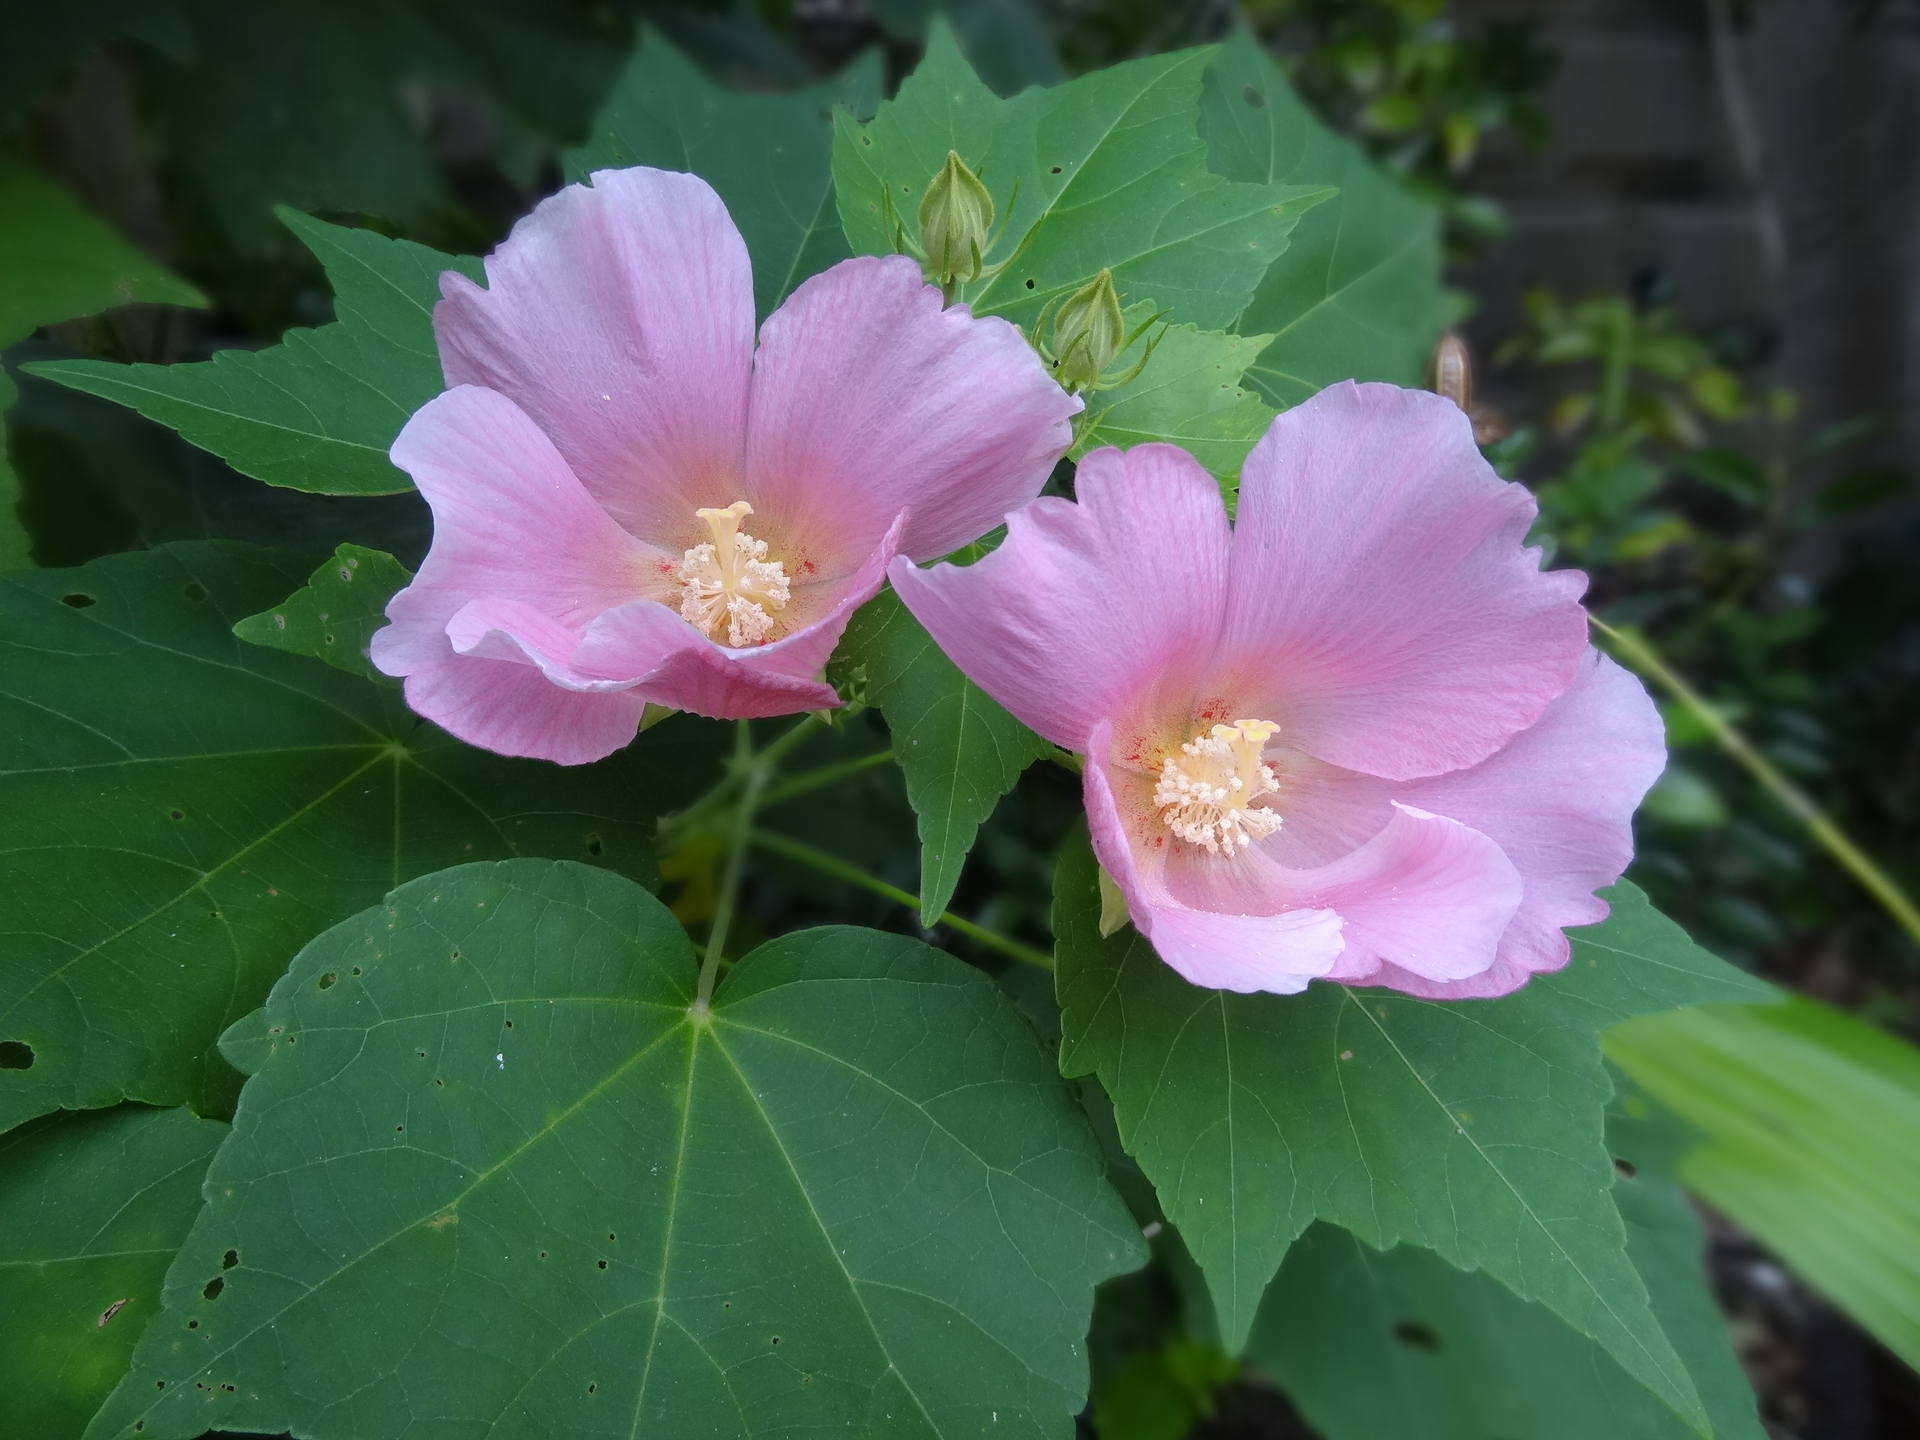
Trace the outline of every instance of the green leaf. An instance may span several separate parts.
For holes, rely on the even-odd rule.
[[[184,20],[173,0],[68,0],[60,4],[35,7],[29,24],[24,21],[8,26],[6,46],[0,49],[0,129],[8,128],[16,115],[62,76],[63,72],[105,40],[125,36],[172,54],[184,54],[192,47]]]
[[[8,876],[0,906],[0,1042],[25,1048],[28,1068],[0,1068],[0,1130],[52,1109],[103,1106],[126,1098],[224,1112],[239,1082],[211,1050],[220,1029],[255,1006],[303,942],[410,877],[466,860],[532,854],[588,859],[646,879],[652,876],[650,832],[662,784],[686,784],[667,732],[696,722],[670,722],[612,760],[580,769],[505,759],[467,747],[410,714],[396,691],[236,639],[231,627],[299,586],[312,561],[219,541],[107,557],[77,570],[30,572],[0,580],[0,823]]]
[[[348,543],[338,547],[335,556],[316,569],[308,583],[273,609],[239,620],[232,632],[249,643],[317,658],[352,674],[383,680],[372,664],[367,651],[372,634],[384,625],[386,603],[413,577],[409,571],[389,554]]]
[[[130,406],[248,474],[275,485],[324,494],[387,495],[412,488],[409,478],[390,463],[386,452],[411,414],[445,387],[431,324],[442,274],[449,268],[483,281],[480,262],[364,230],[334,226],[284,208],[276,212],[321,261],[335,290],[336,323],[317,329],[290,329],[281,344],[261,351],[224,350],[205,362],[165,366],[81,360],[32,363],[27,372]]]
[[[1609,1194],[1614,1172],[1602,1140],[1602,1112],[1611,1091],[1597,1044],[1600,1029],[1632,1014],[1765,993],[1765,988],[1696,948],[1627,884],[1610,891],[1615,914],[1603,925],[1575,933],[1571,964],[1498,1001],[1431,1002],[1388,991],[1316,983],[1299,996],[1243,995],[1197,988],[1180,979],[1131,926],[1106,941],[1099,936],[1097,868],[1083,836],[1063,851],[1055,897],[1057,981],[1063,1014],[1062,1073],[1097,1072],[1114,1101],[1120,1133],[1210,1280],[1229,1349],[1243,1343],[1260,1297],[1290,1242],[1318,1217],[1341,1225],[1382,1250],[1400,1242],[1424,1245],[1459,1267],[1481,1269],[1590,1336],[1696,1428],[1704,1422],[1692,1384],[1649,1309]]]
[[[47,1117],[0,1137],[0,1392],[7,1396],[8,1433],[43,1440],[75,1438],[123,1374],[142,1331],[159,1309],[162,1279],[200,1207],[200,1187],[207,1165],[228,1127],[178,1109],[157,1111],[128,1106],[109,1110]]]
[[[589,142],[566,156],[567,178],[583,181],[593,170],[641,165],[696,173],[715,187],[745,239],[753,266],[757,314],[764,318],[802,281],[850,255],[835,208],[831,168],[833,106],[838,102],[864,117],[877,104],[882,77],[878,52],[869,52],[834,82],[785,95],[744,93],[717,85],[663,40],[650,36],[635,55],[597,119]]]
[[[1249,1357],[1278,1382],[1326,1440],[1484,1440],[1490,1436],[1523,1436],[1530,1440],[1687,1440],[1690,1430],[1607,1354],[1542,1306],[1524,1301],[1486,1274],[1456,1270],[1432,1251],[1405,1245],[1380,1253],[1341,1229],[1317,1223],[1293,1246],[1264,1300],[1249,1342]],[[1626,1227],[1628,1253],[1648,1288],[1655,1314],[1687,1364],[1719,1440],[1765,1440],[1751,1391],[1732,1351],[1727,1325],[1704,1280],[1702,1227],[1661,1163],[1668,1141],[1616,1112],[1609,1121],[1609,1148],[1626,1165],[1615,1191]]]
[[[1804,997],[1774,1007],[1717,1007],[1639,1019],[1607,1033],[1605,1053],[1642,1087],[1705,1134],[1705,1143],[1682,1158],[1677,1170],[1682,1183],[1759,1239],[1908,1363],[1920,1367],[1920,1051],[1875,1028]]]
[[[937,16],[952,26],[960,47],[996,92],[1008,96],[1033,85],[1054,85],[1066,76],[1040,10],[1028,0],[869,0],[868,8],[877,22],[891,34],[915,42],[925,42]]]
[[[9,437],[3,418],[19,396],[10,375],[0,368],[0,574],[32,566],[31,541],[19,514],[20,484],[10,462]]]
[[[1262,400],[1240,388],[1243,373],[1272,337],[1234,335],[1182,325],[1166,328],[1141,374],[1125,385],[1086,396],[1087,408],[1078,422],[1070,459],[1109,444],[1125,449],[1152,440],[1175,444],[1187,449],[1216,478],[1226,483],[1236,482],[1244,458],[1272,421],[1275,412]],[[1132,367],[1155,332],[1149,332],[1113,362],[1119,374]],[[1143,305],[1127,314],[1128,330],[1138,327],[1151,313]]]
[[[920,900],[928,922],[947,908],[980,826],[1030,763],[1053,753],[1054,747],[1019,722],[965,677],[888,588],[856,612],[835,657],[836,670],[864,671],[867,697],[885,716],[918,825],[922,849]]]
[[[1096,1282],[1145,1259],[1137,1228],[1104,1180],[1096,1141],[1035,1036],[989,978],[908,938],[835,927],[766,944],[737,963],[705,1015],[694,1009],[695,954],[667,909],[630,882],[576,865],[520,861],[463,867],[416,881],[311,943],[228,1047],[254,1074],[209,1176],[208,1203],[169,1276],[165,1310],[89,1434],[159,1440],[220,1429],[381,1438],[415,1434],[427,1414],[440,1432],[510,1437],[599,1434],[1069,1435],[1085,1389],[1084,1337]],[[214,1300],[202,1291],[230,1249],[239,1257]]]
[[[20,165],[0,160],[0,346],[11,344],[45,324],[90,315],[134,301],[200,306],[206,303],[199,292],[147,258],[110,227],[86,211],[64,189]]]
[[[974,312],[1031,324],[1045,305],[1110,267],[1123,300],[1172,310],[1175,321],[1220,330],[1233,324],[1304,211],[1333,193],[1320,186],[1234,184],[1207,171],[1206,148],[1196,129],[1201,80],[1213,51],[1202,49],[1128,62],[1054,87],[1000,100],[973,74],[944,24],[937,24],[922,64],[866,127],[839,115],[834,152],[834,175],[842,224],[855,252],[880,255],[892,249],[885,204],[911,228],[924,187],[954,149],[985,181],[1007,225],[989,260],[997,260],[1027,241],[1017,263],[963,291]]]
[[[1284,74],[1243,27],[1220,49],[1206,77],[1200,107],[1212,168],[1235,181],[1339,186],[1338,197],[1307,212],[1240,317],[1238,329],[1273,333],[1271,343],[1248,371],[1247,381],[1277,407],[1287,408],[1339,379],[1380,380],[1418,387],[1443,319],[1438,213],[1374,166],[1358,145],[1323,128],[1294,93]]]

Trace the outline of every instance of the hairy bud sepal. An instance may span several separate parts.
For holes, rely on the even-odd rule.
[[[920,248],[931,278],[947,291],[960,281],[972,282],[980,277],[995,215],[995,206],[987,187],[955,151],[950,150],[942,167],[928,185],[919,206],[917,218]]]
[[[1156,313],[1130,332],[1126,328],[1111,270],[1103,269],[1094,279],[1059,302],[1057,311],[1052,302],[1040,313],[1029,338],[1062,388],[1073,394],[1115,388],[1133,381],[1144,369],[1161,335],[1152,337],[1138,361],[1121,375],[1107,375],[1108,367],[1168,312]]]

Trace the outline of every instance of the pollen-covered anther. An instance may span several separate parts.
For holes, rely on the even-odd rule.
[[[1214,854],[1230,856],[1278,830],[1283,822],[1279,813],[1253,802],[1280,788],[1273,768],[1260,759],[1266,743],[1280,728],[1271,721],[1241,719],[1231,725],[1217,724],[1165,758],[1153,797],[1162,818],[1175,835]]]
[[[725,508],[700,508],[694,513],[710,526],[714,539],[686,550],[675,574],[682,591],[679,614],[708,637],[738,648],[763,644],[777,624],[772,615],[787,605],[791,587],[782,562],[766,560],[768,545],[739,529],[740,520],[754,512],[746,501],[737,501]]]

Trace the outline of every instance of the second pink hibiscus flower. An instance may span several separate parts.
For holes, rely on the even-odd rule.
[[[1037,494],[1069,441],[1077,410],[1013,326],[947,307],[906,257],[851,259],[803,283],[762,327],[756,352],[749,255],[718,196],[695,176],[638,168],[601,173],[544,201],[488,260],[486,289],[450,272],[433,320],[449,389],[411,418],[391,451],[434,509],[433,547],[414,582],[393,599],[371,649],[378,668],[405,678],[408,704],[463,739],[499,752],[584,764],[628,743],[648,702],[722,718],[758,717],[835,705],[838,697],[816,678],[855,608],[876,591],[894,554],[928,560],[973,540]]]

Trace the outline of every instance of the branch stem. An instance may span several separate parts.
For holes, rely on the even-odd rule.
[[[1652,678],[1689,709],[1726,752],[1747,769],[1791,813],[1801,820],[1819,843],[1867,890],[1911,937],[1920,942],[1920,912],[1898,884],[1824,813],[1815,801],[1792,782],[1738,730],[1701,697],[1661,656],[1648,639],[1634,631],[1617,629],[1590,615],[1590,624],[1610,640],[1617,657],[1634,670]]]
[[[922,908],[920,898],[871,875],[854,865],[806,843],[772,832],[753,830],[747,836],[750,843],[866,889],[919,913]],[[988,929],[945,910],[934,921],[1014,959],[1049,971],[1055,966],[1052,955]]]
[[[774,747],[756,757],[752,749],[750,723],[743,719],[737,722],[734,767],[743,778],[744,789],[737,804],[720,894],[698,980],[694,1011],[703,1014],[708,1009],[737,901],[754,811],[771,770],[767,756]]]

